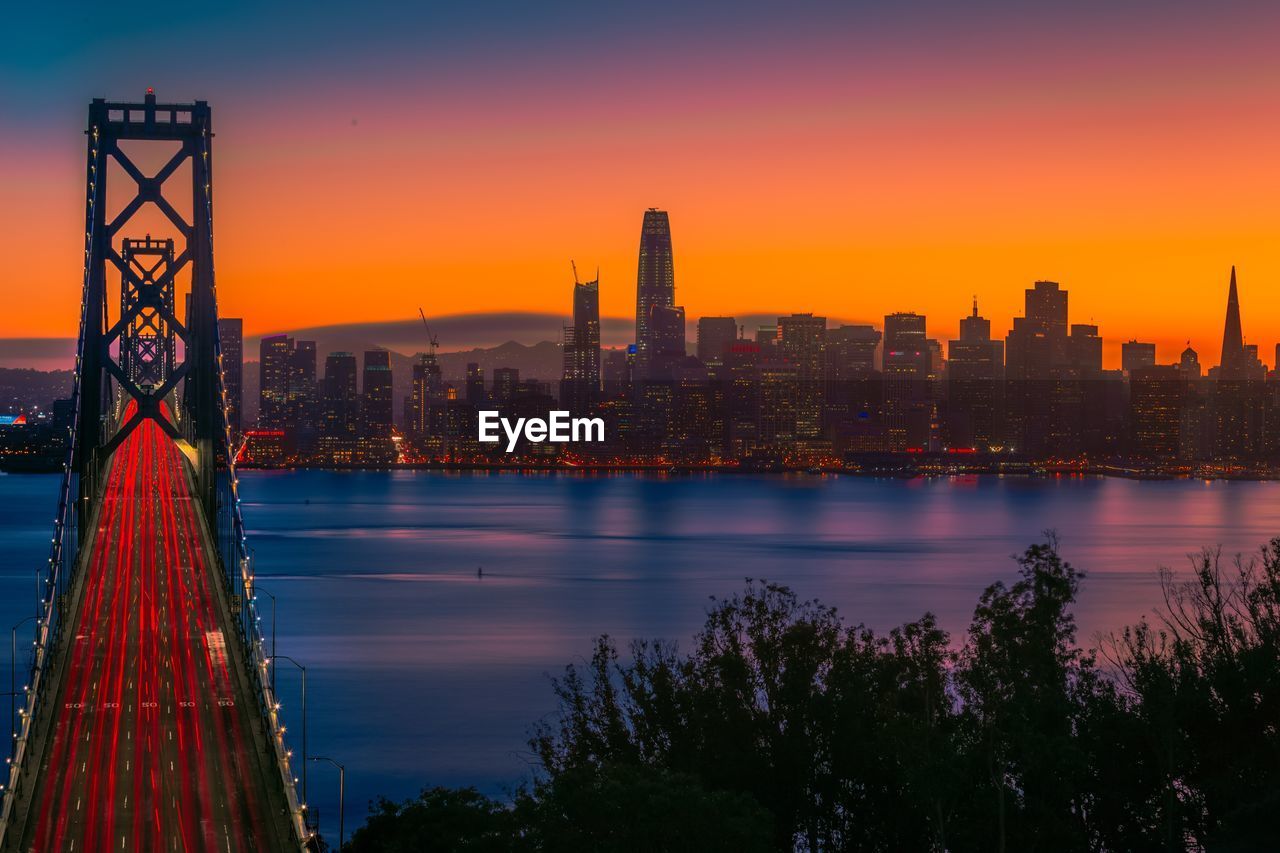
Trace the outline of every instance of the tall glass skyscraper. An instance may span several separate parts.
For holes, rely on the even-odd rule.
[[[585,412],[598,402],[601,385],[601,363],[599,301],[599,272],[594,281],[575,282],[573,297],[573,324],[564,328],[564,365],[561,387],[561,403],[572,412]]]
[[[653,363],[658,352],[652,315],[655,307],[670,308],[675,305],[673,254],[669,219],[666,211],[651,208],[644,213],[639,251],[637,287],[636,334],[637,353],[636,360],[636,373],[640,379],[651,378]]]
[[[292,348],[292,340],[286,335],[264,336],[260,342],[259,375],[259,401],[258,423],[259,427],[271,429],[283,429],[287,419],[287,403],[289,372],[289,359]]]
[[[328,355],[325,362],[324,385],[325,410],[322,429],[326,436],[341,439],[354,439],[358,431],[359,401],[357,386],[357,357],[351,352],[334,351]]]
[[[363,417],[366,436],[373,438],[387,438],[391,436],[393,415],[392,372],[389,352],[385,350],[369,350],[364,353],[363,386]]]

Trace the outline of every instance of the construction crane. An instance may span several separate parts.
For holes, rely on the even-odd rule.
[[[431,330],[427,322],[423,309],[419,306],[419,313],[429,342],[430,350],[430,356],[434,361],[438,345],[438,338]]]
[[[573,272],[574,277],[575,285],[579,284],[579,277],[576,268],[576,262],[571,259],[571,265]]]

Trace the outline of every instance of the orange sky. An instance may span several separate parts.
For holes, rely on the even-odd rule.
[[[717,62],[685,56],[645,73],[602,54],[592,75],[518,64],[451,77],[419,73],[317,83],[303,75],[284,77],[243,93],[159,90],[168,97],[207,96],[214,106],[217,270],[223,316],[244,316],[248,334],[329,323],[412,318],[421,304],[429,315],[508,310],[569,311],[571,257],[585,270],[600,265],[603,314],[633,314],[638,230],[645,206],[670,210],[676,256],[677,299],[693,318],[705,314],[807,311],[875,323],[889,310],[926,312],[932,336],[951,337],[974,294],[999,335],[1021,309],[1022,290],[1040,277],[1069,288],[1071,322],[1098,322],[1112,352],[1128,337],[1158,341],[1160,361],[1171,361],[1189,338],[1205,363],[1217,363],[1229,267],[1238,265],[1246,337],[1270,364],[1280,333],[1280,245],[1276,237],[1280,199],[1280,67],[1265,27],[1227,20],[1217,41],[1187,25],[1084,42],[912,44],[854,61],[837,48],[752,56],[731,50]],[[86,97],[68,95],[55,122],[0,130],[1,337],[73,335],[79,296],[83,162],[80,128]]]

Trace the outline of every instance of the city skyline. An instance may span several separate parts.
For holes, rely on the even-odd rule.
[[[1149,364],[1176,364],[1187,348],[1194,350],[1206,367],[1222,364],[1224,353],[1231,352],[1228,360],[1244,348],[1253,349],[1254,355],[1271,368],[1280,368],[1280,339],[1271,347],[1250,338],[1241,312],[1237,268],[1232,264],[1225,273],[1227,284],[1225,334],[1222,321],[1216,321],[1217,331],[1207,342],[1167,335],[1133,336],[1122,330],[1109,330],[1091,319],[1084,324],[1075,313],[1069,326],[1090,329],[1097,349],[1096,357],[1104,370],[1127,370],[1128,351],[1136,346],[1150,354]],[[703,321],[733,321],[735,334],[754,339],[761,325],[791,316],[815,316],[824,321],[826,331],[867,326],[882,332],[890,318],[902,315],[922,318],[928,338],[938,343],[971,340],[979,327],[983,337],[998,342],[1017,332],[1017,312],[1002,323],[988,314],[989,301],[974,293],[968,299],[967,312],[951,317],[938,317],[927,313],[897,309],[875,318],[852,319],[824,314],[813,306],[787,313],[720,314],[690,315],[685,322],[684,340],[687,351],[698,352]],[[624,350],[633,343],[640,350],[642,301],[637,290],[637,317],[600,317],[598,306],[602,297],[599,270],[591,282],[575,282],[574,297],[559,334],[560,345],[570,346],[577,302],[584,287],[591,293],[595,346],[608,350]],[[1060,288],[1062,318],[1058,323],[1066,332],[1065,295],[1075,289],[1062,282],[1035,278],[1029,290],[1024,283],[1018,290],[1029,293],[1044,284]],[[425,351],[421,348],[398,349],[395,345],[379,343],[375,346],[409,357]],[[441,353],[458,353],[485,347],[453,348],[440,346]],[[610,337],[601,333],[601,321],[610,321],[615,331]],[[522,344],[550,342],[549,334],[541,338],[531,337]],[[1219,281],[1215,311],[1221,311],[1223,300]],[[619,327],[634,322],[633,334],[627,337]],[[283,332],[260,336],[259,341],[287,335]],[[324,338],[313,330],[310,334],[289,336]],[[1215,350],[1214,337],[1223,340]],[[944,352],[941,358],[950,362],[951,356]],[[1274,353],[1278,361],[1267,360]],[[628,281],[618,285],[626,290]],[[979,317],[980,302],[984,308]]]
[[[1270,227],[1280,176],[1272,156],[1280,131],[1271,106],[1280,87],[1280,63],[1266,42],[1280,12],[1256,3],[1215,11],[1186,5],[1098,7],[1089,14],[998,4],[960,10],[936,3],[909,9],[815,9],[807,16],[737,8],[730,20],[706,10],[644,16],[567,4],[537,13],[513,7],[482,22],[464,10],[398,12],[371,3],[358,28],[382,33],[360,48],[323,15],[294,39],[290,15],[276,10],[247,26],[242,9],[211,10],[201,18],[158,15],[145,52],[102,71],[103,56],[119,59],[132,38],[98,15],[25,30],[67,35],[58,51],[34,42],[5,53],[1,89],[12,109],[0,137],[0,247],[10,259],[0,338],[70,336],[80,260],[74,238],[83,168],[80,106],[88,97],[130,95],[151,84],[164,96],[201,97],[219,102],[219,287],[227,315],[246,317],[250,336],[340,322],[411,318],[420,304],[434,317],[493,311],[563,312],[559,289],[568,257],[599,268],[606,283],[635,275],[634,212],[652,205],[671,212],[687,317],[811,311],[862,323],[901,309],[937,318],[936,333],[950,338],[973,292],[1001,335],[1027,281],[1049,278],[1072,289],[1079,319],[1100,325],[1109,340],[1134,337],[1177,348],[1190,337],[1202,353],[1216,349],[1217,281],[1235,263],[1251,305],[1245,336],[1268,350],[1280,336],[1280,255]],[[177,49],[203,57],[209,76],[157,71]],[[634,294],[604,285],[601,318],[630,316]],[[264,38],[280,50],[221,50],[229,38],[250,49]],[[354,287],[378,295],[350,305],[340,298]]]
[[[357,392],[355,354],[335,351],[326,358],[324,378],[316,373],[317,342],[270,335],[260,341],[258,416],[238,460],[251,465],[495,464],[475,430],[483,413],[522,421],[549,413],[597,416],[603,448],[568,450],[566,464],[845,465],[876,472],[885,453],[899,457],[892,465],[918,470],[906,457],[970,455],[970,470],[1003,470],[1008,463],[1126,471],[1231,473],[1245,467],[1272,475],[1280,452],[1280,373],[1266,369],[1257,346],[1244,343],[1236,269],[1231,269],[1225,304],[1221,363],[1206,362],[1188,345],[1173,362],[1159,359],[1156,344],[1135,339],[1122,342],[1122,370],[1105,370],[1098,326],[1071,322],[1070,293],[1057,282],[1040,280],[1024,290],[1024,306],[1005,338],[995,338],[975,296],[957,339],[930,338],[926,316],[908,311],[887,314],[881,331],[870,325],[831,325],[826,316],[796,312],[748,330],[733,317],[698,318],[694,353],[688,352],[671,272],[671,235],[664,212],[650,209],[643,216],[637,289],[637,345],[601,350],[598,315],[599,277],[584,283],[573,266],[573,323],[564,327],[560,383],[508,364],[492,366],[492,385],[478,361],[465,364],[465,383],[441,370],[434,347],[414,360],[400,422],[392,419],[396,389],[389,350],[364,351],[364,379]],[[561,452],[525,444],[523,463],[553,465]],[[230,352],[242,352],[244,342],[226,329]],[[240,412],[244,400],[228,394],[229,411]]]

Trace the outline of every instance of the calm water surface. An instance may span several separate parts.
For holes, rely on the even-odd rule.
[[[1250,551],[1280,530],[1280,483],[970,478],[901,481],[835,477],[652,477],[303,471],[242,474],[246,517],[262,587],[278,596],[278,650],[307,664],[311,754],[330,754],[348,766],[348,824],[358,823],[367,801],[378,794],[406,798],[424,784],[471,784],[498,794],[527,777],[529,725],[555,709],[547,677],[588,653],[593,636],[688,638],[700,627],[709,596],[732,594],[748,576],[778,581],[839,608],[847,618],[884,630],[931,609],[952,633],[962,632],[983,587],[1016,574],[1010,557],[1053,527],[1069,560],[1089,573],[1077,611],[1081,641],[1133,621],[1153,608],[1157,598],[1156,567],[1186,568],[1186,554],[1219,543],[1229,552]],[[57,484],[53,477],[0,475],[0,614],[4,628],[31,612],[32,567],[45,558]],[[326,766],[315,765],[310,773],[310,799],[327,823],[336,809],[336,782]],[[285,701],[297,695],[297,674],[282,668],[278,677]],[[298,731],[296,698],[289,726]]]

